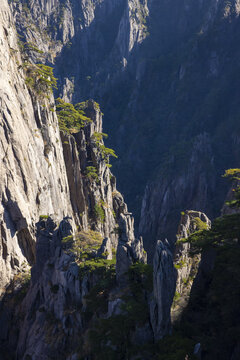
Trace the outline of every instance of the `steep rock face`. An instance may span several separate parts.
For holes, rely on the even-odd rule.
[[[91,88],[95,89],[94,96],[96,97],[96,88],[98,93],[105,87],[104,82],[114,79],[126,65],[130,55],[135,46],[143,41],[146,36],[146,18],[148,14],[147,1],[132,0],[128,1],[112,1],[108,0],[100,1],[91,1],[91,0],[64,2],[60,0],[45,0],[25,2],[11,3],[18,30],[27,42],[33,44],[43,52],[41,54],[30,47],[28,54],[33,61],[40,59],[45,62],[56,63],[56,72],[59,79],[60,91],[65,100],[71,100],[73,96],[75,100],[88,98],[93,95]]]
[[[76,314],[76,309],[83,306],[82,301],[82,297],[87,291],[88,277],[80,283],[79,278],[79,271],[73,255],[65,253],[61,246],[61,242],[62,238],[72,234],[72,228],[69,219],[65,219],[60,225],[59,230],[51,218],[46,219],[37,224],[37,261],[32,270],[32,275],[31,286],[22,304],[18,306],[17,312],[22,314],[22,319],[20,319],[13,309],[12,318],[19,333],[17,337],[12,335],[13,325],[10,318],[5,330],[5,340],[12,337],[8,346],[9,354],[19,359],[31,356],[32,359],[49,359],[54,357],[57,350],[59,359],[63,359],[63,351],[67,344],[71,331],[71,344],[74,345],[76,336],[82,329],[82,321],[80,315]],[[59,334],[54,338],[53,333]],[[64,228],[64,232],[60,230]]]
[[[160,340],[164,335],[170,334],[171,328],[171,322],[170,311],[175,291],[176,275],[176,271],[173,264],[173,259],[168,242],[165,239],[165,242],[159,241],[157,242],[156,251],[154,258],[153,265],[153,280],[154,296],[152,301],[150,305],[151,317],[151,323],[153,328],[154,336],[155,340]]]
[[[72,135],[64,133],[61,134],[63,146],[64,157],[67,169],[67,173],[70,192],[71,202],[78,225],[85,230],[93,225],[96,229],[102,233],[104,237],[108,237],[112,239],[112,243],[116,246],[116,235],[114,231],[116,224],[115,218],[117,209],[114,205],[114,198],[118,193],[116,189],[116,179],[111,173],[99,147],[100,143],[96,142],[95,138],[95,134],[102,134],[102,115],[98,105],[93,101],[89,100],[85,106],[85,113],[92,121],[78,132]],[[88,173],[88,167],[92,167],[97,172],[94,179]],[[127,213],[127,208],[122,199],[124,205],[124,209]],[[103,212],[100,218],[98,211]],[[103,146],[102,139],[100,144]]]
[[[166,170],[166,176],[162,175],[160,179],[148,185],[146,189],[142,205],[140,226],[138,231],[144,236],[145,246],[151,257],[154,248],[155,240],[167,233],[171,244],[173,244],[175,237],[175,226],[183,205],[187,204],[188,208],[194,208],[198,205],[200,209],[204,211],[209,207],[208,203],[208,199],[214,192],[216,184],[216,173],[210,140],[207,134],[203,134],[198,137],[194,143],[190,153],[186,152],[183,159],[188,162],[175,176],[177,160],[173,155],[169,161],[168,167]]]
[[[79,340],[79,331],[83,331],[83,323],[79,313],[68,316],[65,312],[67,306],[72,310],[77,306],[85,307],[85,297],[100,278],[90,272],[80,282],[78,269],[74,255],[65,252],[60,243],[61,239],[71,237],[77,230],[88,234],[92,232],[105,239],[97,254],[93,251],[93,255],[105,259],[114,257],[120,237],[129,248],[127,272],[130,265],[137,261],[146,261],[142,243],[134,238],[133,221],[121,194],[116,190],[116,179],[110,172],[106,158],[103,154],[105,148],[101,138],[102,126],[102,116],[98,105],[92,101],[85,102],[85,113],[91,120],[88,125],[72,135],[60,133],[51,93],[38,95],[33,89],[29,90],[26,85],[25,65],[22,64],[12,18],[6,1],[1,4],[1,16],[0,27],[2,44],[1,49],[1,106],[2,124],[0,137],[2,150],[1,183],[1,258],[1,292],[8,285],[8,291],[1,304],[1,323],[7,324],[1,330],[1,356],[11,355],[20,359],[31,356],[36,359],[43,358],[50,359],[58,349],[62,358],[66,359],[65,349],[72,355],[68,341],[71,334]],[[21,303],[26,291],[29,278],[28,268],[37,261],[32,270],[32,281],[30,289],[23,303]],[[55,344],[48,339],[49,331],[57,332],[59,336],[58,341],[53,337]],[[37,226],[37,255],[35,258],[36,222],[41,219]],[[94,177],[89,176],[88,166],[95,168]],[[116,266],[117,279],[121,277],[121,265]],[[9,299],[11,289],[19,294]],[[56,224],[66,217],[58,229]],[[53,215],[55,222],[48,216]],[[124,255],[119,257],[124,261]]]
[[[1,36],[0,63],[1,68],[0,75],[1,90],[0,94],[1,112],[0,136],[1,142],[1,160],[0,184],[1,253],[0,262],[1,274],[0,287],[2,292],[3,287],[8,283],[13,274],[19,271],[25,261],[33,263],[35,258],[34,249],[34,226],[40,215],[49,214],[54,214],[59,221],[63,216],[72,214],[65,166],[56,115],[48,110],[53,102],[53,97],[49,100],[43,98],[39,100],[29,93],[25,83],[25,77],[22,69],[17,40],[12,17],[6,0],[1,2],[0,27]]]
[[[79,271],[74,254],[66,252],[61,244],[62,238],[72,234],[72,228],[68,218],[60,224],[60,228],[54,231],[56,227],[52,220],[48,219],[47,221],[43,221],[38,224],[37,245],[37,262],[32,271],[32,282],[31,287],[22,305],[22,311],[26,314],[20,332],[17,347],[16,358],[23,359],[28,355],[33,359],[50,359],[54,357],[57,350],[59,359],[72,359],[73,354],[79,346],[80,336],[84,329],[84,315],[79,310],[84,308],[85,301],[84,297],[96,283],[98,276],[87,273],[80,280]],[[60,229],[67,226],[68,229],[61,233]],[[31,314],[29,314],[29,309],[32,309]]]
[[[209,229],[211,226],[211,222],[205,214],[201,212],[195,211],[191,211],[187,210],[181,217],[177,235],[176,234],[177,240],[175,249],[174,260],[174,265],[177,271],[176,291],[171,313],[173,322],[178,319],[178,318],[186,307],[188,302],[192,285],[195,278],[198,272],[199,266],[201,259],[201,254],[191,254],[191,247],[190,243],[184,242],[182,241],[188,238],[191,234],[197,231],[205,229]]]

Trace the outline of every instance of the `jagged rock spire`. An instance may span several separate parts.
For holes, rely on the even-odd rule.
[[[155,340],[159,340],[164,336],[170,333],[171,329],[171,324],[170,311],[175,291],[176,281],[176,271],[173,264],[173,257],[167,240],[163,241],[158,240],[157,244],[153,262],[153,286],[154,290],[153,299],[150,305],[151,322],[154,334]]]
[[[119,283],[125,283],[125,275],[130,267],[134,262],[139,261],[145,263],[147,262],[147,255],[143,247],[143,242],[142,238],[136,239],[134,235],[134,220],[132,216],[128,213],[120,214],[119,229],[119,240],[117,249],[116,268],[116,273],[117,279]]]

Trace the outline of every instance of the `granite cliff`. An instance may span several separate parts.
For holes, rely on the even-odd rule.
[[[54,214],[59,222],[66,215],[73,216],[72,212],[66,171],[56,115],[48,110],[55,103],[52,94],[49,100],[44,99],[39,100],[30,94],[26,85],[22,62],[17,42],[17,36],[14,26],[14,22],[6,0],[1,5],[1,20],[0,24],[1,34],[1,96],[1,187],[0,191],[1,207],[1,291],[12,277],[16,273],[27,263],[33,264],[35,259],[34,244],[35,240],[34,233],[34,227],[41,214]]]
[[[16,25],[31,61],[53,64],[59,87],[58,93],[67,101],[77,102],[92,98],[99,102],[105,114],[104,129],[112,135],[106,142],[117,150],[119,157],[112,165],[117,177],[120,189],[124,194],[130,209],[134,212],[137,225],[152,259],[157,239],[167,237],[173,242],[177,228],[179,214],[182,208],[198,209],[212,218],[218,215],[227,189],[220,177],[224,170],[239,163],[239,131],[235,120],[238,116],[237,100],[238,96],[238,48],[235,43],[239,35],[239,0],[185,1],[177,1],[98,1],[22,0],[10,2]],[[139,178],[136,186],[134,178]]]

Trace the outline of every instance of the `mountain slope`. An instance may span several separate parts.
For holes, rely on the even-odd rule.
[[[59,80],[59,93],[67,100],[82,101],[92,97],[99,101],[105,115],[104,128],[111,136],[108,143],[116,149],[119,159],[114,162],[114,170],[119,180],[120,187],[136,217],[148,248],[160,237],[167,236],[172,240],[176,231],[180,211],[185,208],[196,208],[214,217],[221,206],[226,188],[219,179],[224,169],[235,165],[238,161],[239,134],[238,121],[238,49],[236,45],[239,34],[239,2],[235,0],[185,2],[179,1],[128,1],[110,2],[106,0],[97,2],[85,1],[75,1],[63,3],[59,0],[54,2],[47,1],[37,2],[23,0],[12,4],[18,29],[24,40],[37,46],[44,54],[35,53],[32,48],[27,52],[35,62],[38,56],[44,61],[54,62],[55,72]],[[145,220],[149,217],[153,218],[148,227]],[[167,193],[169,201],[162,200]],[[188,191],[189,187],[197,190]]]

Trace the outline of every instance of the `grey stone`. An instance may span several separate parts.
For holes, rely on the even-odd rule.
[[[102,257],[108,260],[112,260],[113,256],[112,255],[112,247],[111,240],[109,238],[105,238],[103,241],[101,246],[99,250],[97,255]]]
[[[166,239],[164,242],[159,240],[157,243],[156,250],[153,262],[153,298],[150,304],[151,324],[153,329],[155,341],[160,339],[171,332],[171,324],[170,311],[173,299],[175,293],[176,283],[176,271],[173,264],[173,257]]]
[[[194,354],[197,358],[201,360],[202,356],[201,358],[202,348],[201,343],[197,343],[194,348]]]

